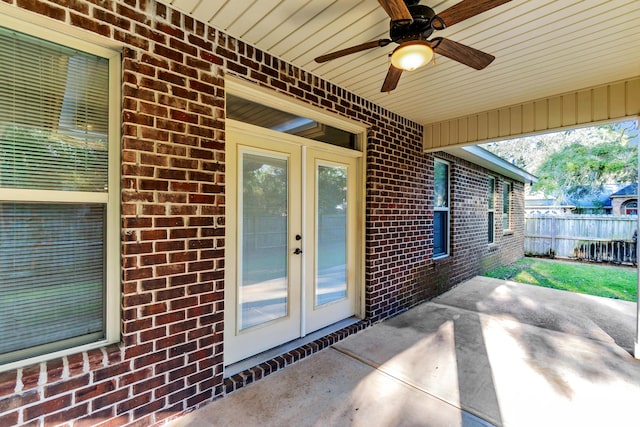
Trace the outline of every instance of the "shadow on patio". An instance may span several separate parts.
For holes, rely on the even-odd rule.
[[[580,425],[633,425],[635,418],[635,407],[640,399],[640,364],[627,351],[633,346],[635,304],[480,277],[476,277],[448,292],[387,321],[380,323],[296,364],[236,392],[174,422],[172,426],[252,425],[367,426],[422,425],[426,426],[537,425],[553,426]]]

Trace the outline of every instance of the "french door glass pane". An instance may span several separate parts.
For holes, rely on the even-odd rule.
[[[242,237],[240,248],[241,279],[238,290],[240,309],[240,329],[245,329],[286,316],[288,303],[288,245],[288,163],[286,159],[246,153],[242,157],[241,169],[242,185],[240,200],[242,216]]]
[[[347,232],[347,168],[340,166],[321,166],[317,166],[317,201],[316,205],[317,237],[317,253],[316,286],[315,305],[321,305],[345,298],[347,294]]]
[[[104,247],[105,207],[101,205],[42,204],[0,203],[0,360],[11,360],[11,353],[40,345],[63,346],[63,341],[73,339],[79,343],[83,341],[89,342],[104,334]]]

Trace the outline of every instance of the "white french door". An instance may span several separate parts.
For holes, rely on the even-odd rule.
[[[325,149],[315,142],[308,143],[305,139],[248,125],[231,123],[227,131],[227,251],[225,269],[225,364],[230,364],[303,336],[318,329],[354,315],[357,311],[357,281],[360,259],[357,240],[357,195],[358,153],[330,146]]]

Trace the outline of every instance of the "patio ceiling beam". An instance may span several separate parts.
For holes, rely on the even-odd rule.
[[[428,152],[438,151],[448,147],[471,145],[587,126],[600,123],[637,117],[640,113],[640,75],[629,79],[567,93],[557,95],[440,122],[425,124],[423,139],[423,151]]]

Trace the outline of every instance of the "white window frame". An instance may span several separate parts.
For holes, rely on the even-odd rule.
[[[0,201],[9,202],[33,202],[87,204],[94,203],[106,205],[105,256],[105,296],[104,307],[105,331],[103,339],[77,346],[71,345],[67,348],[61,350],[46,352],[46,346],[37,346],[39,355],[32,356],[33,351],[26,349],[16,353],[21,359],[0,365],[0,372],[14,369],[64,356],[102,347],[120,341],[121,308],[120,220],[120,145],[121,61],[121,52],[117,50],[96,44],[49,29],[46,24],[48,20],[32,23],[0,13],[1,25],[12,30],[46,40],[107,59],[109,70],[108,179],[108,192],[97,193],[74,191],[33,190],[17,189],[0,189]]]
[[[437,254],[434,253],[434,259],[439,259],[447,257],[450,255],[450,225],[451,217],[450,213],[451,187],[450,183],[451,165],[448,161],[438,158],[434,158],[434,218],[435,216],[435,212],[446,212],[446,223],[443,230],[446,234],[445,243],[445,252]],[[446,180],[447,196],[446,207],[440,207],[436,206],[435,199],[435,163],[441,163],[446,165],[447,169]],[[435,237],[435,220],[434,222],[434,239]],[[435,243],[434,245],[434,249],[435,251]]]
[[[504,181],[503,184],[503,195],[502,199],[503,205],[502,209],[503,215],[503,232],[507,233],[512,231],[512,217],[511,213],[512,203],[512,195],[513,191],[512,183]],[[507,206],[505,211],[505,209],[505,196],[506,194]],[[505,214],[506,216],[506,222],[505,219]]]
[[[487,237],[488,241],[488,244],[495,244],[495,211],[496,183],[497,181],[495,176],[489,175],[487,176],[488,192],[488,196],[487,200],[488,204],[488,210],[487,208],[488,213],[487,217],[488,221],[488,233]],[[488,203],[492,201],[492,206]]]

